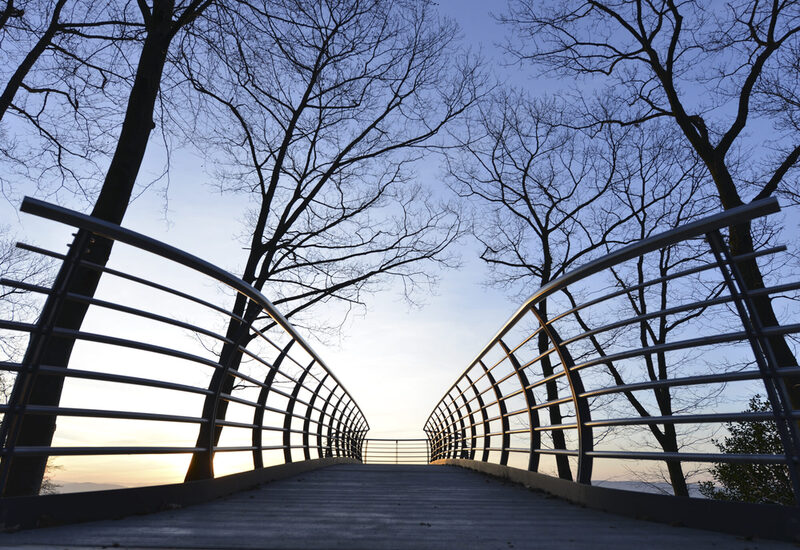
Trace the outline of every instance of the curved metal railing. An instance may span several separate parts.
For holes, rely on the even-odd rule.
[[[790,391],[800,375],[790,337],[800,331],[800,324],[785,323],[767,327],[760,319],[765,301],[799,290],[800,283],[779,280],[762,288],[746,288],[741,271],[756,262],[772,261],[786,247],[775,247],[732,258],[720,230],[779,211],[777,200],[768,199],[705,218],[622,248],[552,281],[526,301],[484,348],[438,402],[425,425],[434,459],[468,459],[520,467],[590,484],[592,480],[617,478],[634,464],[667,467],[659,473],[669,480],[676,494],[687,494],[687,488],[677,489],[686,473],[682,465],[716,463],[787,464],[795,498],[800,497],[798,474],[800,447],[797,425],[800,413],[792,408]],[[769,423],[779,431],[781,450],[726,452],[719,444],[725,428],[742,423]],[[770,410],[742,410],[747,398],[758,392],[766,393]]]
[[[423,438],[409,439],[366,438],[363,445],[363,464],[428,464],[430,460],[430,451],[429,440]]]
[[[1,363],[0,369],[15,381],[10,400],[3,406],[0,495],[15,458],[33,456],[94,458],[89,467],[97,467],[96,458],[114,455],[168,455],[182,458],[168,465],[182,477],[190,457],[238,456],[221,470],[236,471],[314,458],[345,457],[360,460],[363,441],[369,426],[357,403],[321,358],[264,295],[245,282],[218,267],[169,245],[111,223],[26,197],[21,211],[84,230],[88,239],[99,237],[113,240],[135,256],[128,267],[119,269],[91,264],[73,251],[66,255],[27,245],[18,245],[34,253],[56,258],[64,263],[103,272],[98,296],[90,297],[3,278],[2,285],[44,296],[50,301],[75,301],[90,305],[85,323],[79,332],[51,327],[45,314],[33,323],[0,319],[0,330],[42,336],[37,345],[45,349],[54,338],[76,343],[69,367],[41,364],[29,350],[24,360]],[[232,296],[218,292],[222,284],[262,310],[255,321],[247,323],[249,343],[232,342],[219,327],[246,321],[228,309]],[[21,446],[17,444],[25,415],[50,415],[60,420],[51,446]],[[30,402],[30,388],[41,378],[63,379],[64,393],[59,406],[43,406]],[[219,361],[219,347],[236,344],[244,360],[234,368]],[[201,429],[210,432],[212,444],[201,448],[194,443]],[[235,380],[229,393],[209,381],[216,378]],[[227,401],[227,417],[217,418],[218,404]],[[138,265],[149,262],[157,266],[138,275]],[[123,484],[131,472],[119,471]],[[211,396],[214,407],[202,406]],[[126,462],[120,469],[136,467]],[[101,468],[115,468],[104,461]],[[214,445],[213,432],[221,439]],[[199,297],[206,292],[213,298]]]

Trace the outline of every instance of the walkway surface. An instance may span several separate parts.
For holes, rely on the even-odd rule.
[[[155,514],[0,535],[0,547],[25,549],[54,548],[219,549],[223,548],[304,549],[336,548],[349,549],[405,548],[473,549],[604,549],[756,549],[798,548],[792,544],[761,540],[746,540],[732,536],[629,519],[583,508],[531,490],[467,470],[446,466],[404,466],[340,465],[317,470],[208,503]]]

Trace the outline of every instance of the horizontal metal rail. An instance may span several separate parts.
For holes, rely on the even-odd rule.
[[[28,337],[40,349],[65,343],[90,351],[66,365],[48,364],[29,352],[23,360],[0,362],[0,369],[15,381],[10,402],[0,405],[3,416],[0,451],[0,495],[4,495],[15,466],[36,457],[79,457],[125,455],[193,455],[194,459],[206,463],[211,477],[216,453],[248,453],[254,469],[277,463],[332,457],[360,459],[369,424],[350,393],[311,346],[261,292],[217,266],[157,240],[110,223],[34,199],[25,198],[21,211],[88,232],[88,238],[105,238],[190,270],[208,289],[223,284],[245,299],[251,314],[247,317],[215,301],[234,302],[231,296],[198,296],[197,292],[168,283],[159,270],[97,265],[84,259],[76,240],[68,255],[21,243],[20,248],[61,261],[61,273],[95,272],[107,280],[110,290],[91,297],[65,289],[3,279],[0,284],[45,297],[44,310],[56,310],[64,304],[81,304],[98,319],[113,319],[78,330],[49,326],[45,314],[35,322],[0,318],[0,328]],[[62,444],[57,429],[52,444],[21,444],[29,420],[48,417],[59,419],[59,427],[74,422],[101,423],[103,434],[113,434],[114,441],[91,435],[92,427],[85,431],[85,441]],[[80,404],[45,405],[30,400],[32,388],[55,381],[78,393]],[[135,289],[136,304],[114,289],[121,285]],[[240,354],[240,363],[222,359],[226,347]],[[149,433],[160,434],[157,441],[135,440]],[[160,426],[181,427],[179,431],[158,432]],[[185,319],[184,309],[204,312]],[[187,445],[184,434],[188,434],[199,444]],[[136,334],[131,331],[129,321],[136,321]],[[158,336],[170,334],[167,345]],[[233,337],[235,326],[244,337]],[[209,444],[200,444],[206,434]]]
[[[363,463],[368,464],[428,464],[431,460],[429,440],[424,438],[407,439],[366,438],[363,444]]]
[[[687,494],[680,463],[772,464],[787,470],[796,499],[800,501],[800,413],[792,408],[788,390],[800,377],[797,361],[777,360],[773,346],[800,332],[800,323],[762,324],[758,312],[762,302],[781,295],[797,296],[800,281],[785,281],[748,289],[739,268],[786,251],[786,246],[774,246],[733,257],[719,231],[780,211],[776,199],[767,199],[722,212],[651,237],[609,253],[546,284],[522,304],[443,395],[424,425],[433,459],[467,459],[509,465],[510,461],[533,471],[542,471],[540,457],[552,457],[549,469],[561,478],[591,484],[594,460],[661,461],[677,494]],[[711,443],[727,425],[770,424],[781,439],[781,452],[725,453]],[[689,404],[681,397],[690,389],[720,396],[733,383],[760,383],[771,410],[741,410],[701,400]],[[684,259],[669,270],[657,261],[665,254]],[[738,350],[735,361],[726,357],[732,349]],[[752,396],[738,391],[740,402]],[[697,252],[707,245],[707,253]]]

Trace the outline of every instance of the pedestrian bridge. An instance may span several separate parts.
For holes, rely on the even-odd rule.
[[[789,548],[795,545],[774,541],[750,541],[736,536],[627,518],[581,507],[459,468],[412,465],[372,465],[350,464],[325,467],[202,504],[116,520],[24,531],[0,536],[0,547],[107,548],[274,548],[323,549],[430,548],[499,549],[516,548],[640,548],[672,550],[676,548]]]
[[[792,337],[800,331],[789,308],[800,283],[782,278],[748,286],[754,271],[768,273],[787,249],[777,246],[733,256],[726,243],[724,229],[778,212],[777,201],[765,200],[721,213],[613,251],[549,283],[525,302],[469,365],[454,366],[452,387],[444,388],[417,440],[367,438],[370,426],[355,398],[277,308],[254,287],[206,261],[135,232],[33,199],[24,200],[23,212],[76,228],[75,239],[66,254],[25,244],[19,246],[59,264],[51,286],[3,279],[4,286],[42,298],[36,319],[0,319],[0,329],[26,337],[23,356],[0,365],[14,388],[3,406],[0,517],[2,547],[269,548],[551,548],[618,547],[779,548],[800,540],[799,414],[794,408],[800,375]],[[100,468],[143,479],[169,466],[183,468],[179,482],[66,494],[38,494],[54,456],[64,468]],[[708,481],[730,464],[758,503],[697,498],[692,480]],[[719,443],[729,434],[754,426],[773,436],[742,449]],[[130,261],[121,265],[87,260],[97,242],[110,243]],[[766,471],[777,481],[774,488],[747,478]],[[632,491],[636,480],[673,495]],[[91,279],[102,281],[97,293],[84,291]],[[754,393],[764,396],[760,406],[745,406]],[[212,287],[218,300],[202,295]]]

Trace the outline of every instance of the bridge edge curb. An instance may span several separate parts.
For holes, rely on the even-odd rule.
[[[117,519],[127,516],[151,513],[202,503],[234,493],[254,488],[262,484],[291,477],[309,471],[334,465],[360,463],[355,459],[334,457],[295,462],[232,474],[213,479],[163,485],[76,493],[4,498],[0,499],[0,530],[8,532],[23,529],[100,520]]]
[[[715,531],[746,537],[754,537],[795,542],[800,542],[800,508],[786,506],[723,501],[647,493],[581,484],[518,468],[466,459],[439,459],[431,464],[455,466],[475,471],[523,485],[529,488],[542,491],[575,504],[619,515],[678,526]]]

